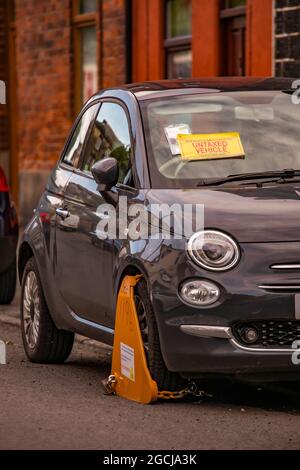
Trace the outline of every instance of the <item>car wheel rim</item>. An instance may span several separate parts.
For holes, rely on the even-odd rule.
[[[38,338],[40,323],[40,303],[39,288],[37,279],[36,275],[33,271],[29,271],[26,277],[24,288],[23,303],[23,309],[24,331],[27,343],[30,348],[35,348]]]
[[[136,309],[138,317],[140,328],[142,338],[145,349],[147,353],[149,348],[148,337],[148,325],[147,321],[146,310],[143,302],[141,298],[137,295],[135,297],[135,301]]]

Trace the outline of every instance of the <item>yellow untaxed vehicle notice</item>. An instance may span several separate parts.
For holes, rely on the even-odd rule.
[[[245,152],[241,140],[239,132],[232,132],[230,133],[202,134],[177,134],[177,140],[180,148],[182,160],[207,160],[216,159],[239,158],[245,158]]]

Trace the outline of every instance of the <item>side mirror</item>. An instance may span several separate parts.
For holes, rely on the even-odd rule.
[[[91,168],[91,172],[95,180],[99,187],[99,191],[107,191],[117,184],[119,176],[119,168],[118,163],[116,159],[111,157],[107,157],[95,163]]]

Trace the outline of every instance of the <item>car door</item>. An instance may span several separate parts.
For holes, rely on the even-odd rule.
[[[99,192],[97,184],[91,175],[91,168],[95,162],[111,155],[118,159],[120,171],[119,182],[122,183],[126,178],[130,169],[130,163],[131,143],[128,118],[125,109],[119,104],[115,102],[103,102],[97,115],[87,140],[84,146],[81,167],[74,171],[67,185],[64,195],[64,213],[57,219],[57,261],[58,283],[60,291],[66,303],[73,313],[82,318],[101,325],[113,328],[113,283],[112,274],[113,270],[114,242],[112,238],[104,239],[98,229],[100,223],[106,215],[102,209],[108,203],[104,194]]]

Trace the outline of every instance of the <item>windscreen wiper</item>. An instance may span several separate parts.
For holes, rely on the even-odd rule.
[[[225,184],[231,182],[235,182],[251,180],[259,179],[274,178],[279,178],[280,180],[291,179],[295,177],[300,176],[300,170],[290,169],[282,169],[284,170],[248,173],[234,174],[228,176],[224,178],[203,180],[199,182],[198,186],[203,186],[220,185]]]

